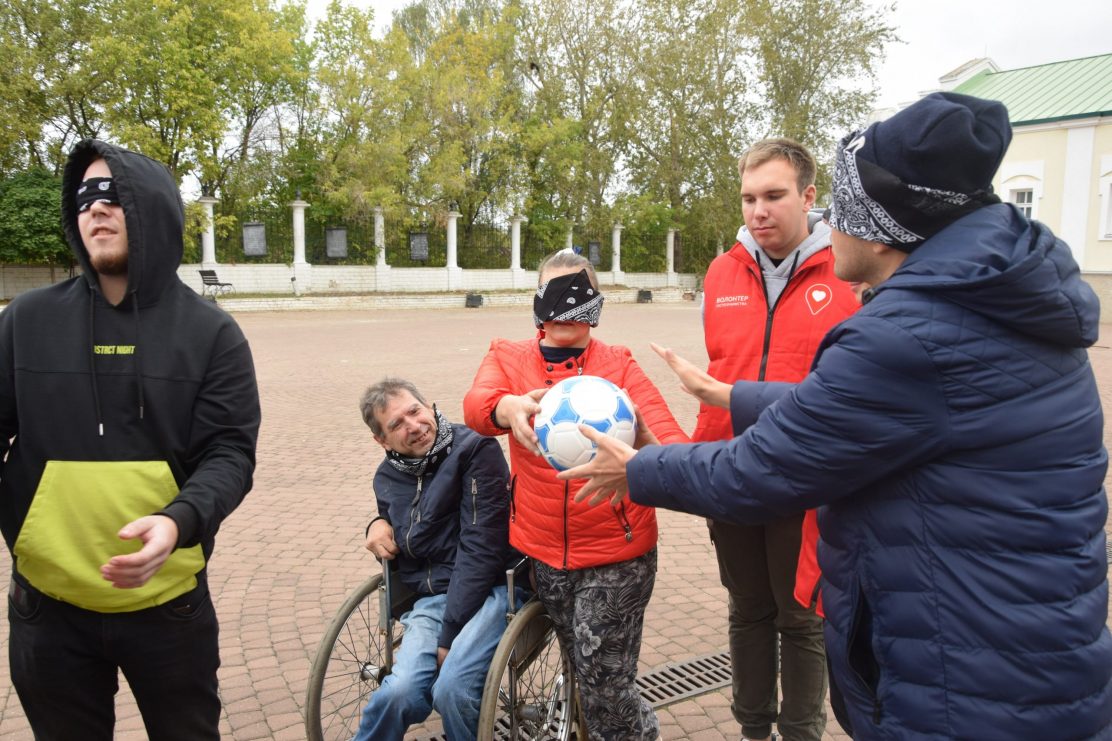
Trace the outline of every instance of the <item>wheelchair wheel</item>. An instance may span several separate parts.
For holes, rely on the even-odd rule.
[[[381,610],[383,582],[382,574],[376,574],[362,583],[343,603],[321,640],[310,672],[306,709],[306,729],[308,741],[350,741],[358,727],[362,710],[384,677],[391,671],[394,649],[400,641],[401,626],[385,620]]]
[[[516,741],[538,741],[543,740],[569,741],[576,716],[574,684],[551,621],[540,602],[535,600],[526,604],[511,620],[496,650],[488,672],[481,706],[478,733],[479,741],[507,740]]]

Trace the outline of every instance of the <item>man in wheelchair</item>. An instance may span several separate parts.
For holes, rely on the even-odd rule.
[[[392,669],[363,711],[356,740],[401,741],[409,725],[424,721],[434,708],[442,716],[445,733],[451,741],[475,740],[485,675],[506,624],[507,592],[503,573],[514,560],[508,541],[508,471],[500,445],[462,425],[452,424],[408,381],[389,377],[366,389],[361,400],[362,417],[387,455],[373,478],[378,515],[367,526],[365,547],[378,558],[390,560],[402,584],[418,595],[413,607],[401,616],[404,635]]]

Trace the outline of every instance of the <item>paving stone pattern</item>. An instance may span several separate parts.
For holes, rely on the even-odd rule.
[[[389,373],[409,378],[453,420],[461,420],[461,400],[492,337],[524,338],[534,333],[528,308],[342,312],[243,313],[236,316],[252,344],[262,397],[263,419],[254,490],[220,530],[209,575],[221,624],[222,736],[235,741],[304,739],[303,706],[309,667],[322,632],[345,595],[377,566],[361,545],[363,528],[374,511],[370,480],[383,455],[359,417],[358,399],[363,387]],[[641,662],[642,671],[726,649],[725,597],[703,520],[662,511],[658,580],[647,618]],[[697,363],[705,363],[698,305],[685,302],[676,304],[608,305],[595,335],[605,341],[627,345],[661,389],[684,429],[693,429],[697,406],[648,347],[649,340],[668,345]],[[740,732],[730,713],[728,689],[674,704],[659,711],[663,738],[708,741],[739,738]],[[0,740],[31,739],[7,670],[7,617],[4,609],[0,618]],[[141,719],[123,680],[117,705],[118,739],[144,739]],[[1112,408],[1112,350],[1103,344],[1092,351],[1106,408]],[[831,717],[824,741],[846,740]],[[440,730],[436,719],[410,733],[412,738]],[[7,583],[10,562],[0,557],[0,583]]]

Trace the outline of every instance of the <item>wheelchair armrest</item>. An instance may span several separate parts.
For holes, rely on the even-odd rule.
[[[530,593],[535,592],[535,588],[532,569],[532,563],[530,557],[523,557],[510,568],[506,569],[506,582],[510,613],[514,613],[517,609],[515,589],[523,589]]]
[[[418,598],[418,594],[407,587],[400,579],[397,569],[391,566],[391,560],[381,559],[384,578],[386,585],[386,600],[390,607],[390,614],[393,619],[399,619],[401,615],[410,610]]]

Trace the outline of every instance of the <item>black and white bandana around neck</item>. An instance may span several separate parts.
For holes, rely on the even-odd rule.
[[[906,183],[882,167],[857,155],[869,133],[864,131],[855,131],[842,139],[836,150],[832,203],[829,219],[831,228],[860,239],[886,244],[902,251],[909,252],[938,232],[961,217],[1000,200],[992,191],[978,191],[968,194]]]
[[[586,323],[593,327],[598,326],[603,302],[603,294],[592,286],[587,270],[583,269],[578,272],[553,278],[539,287],[534,298],[534,319],[536,327],[541,328],[545,322],[557,321]]]

